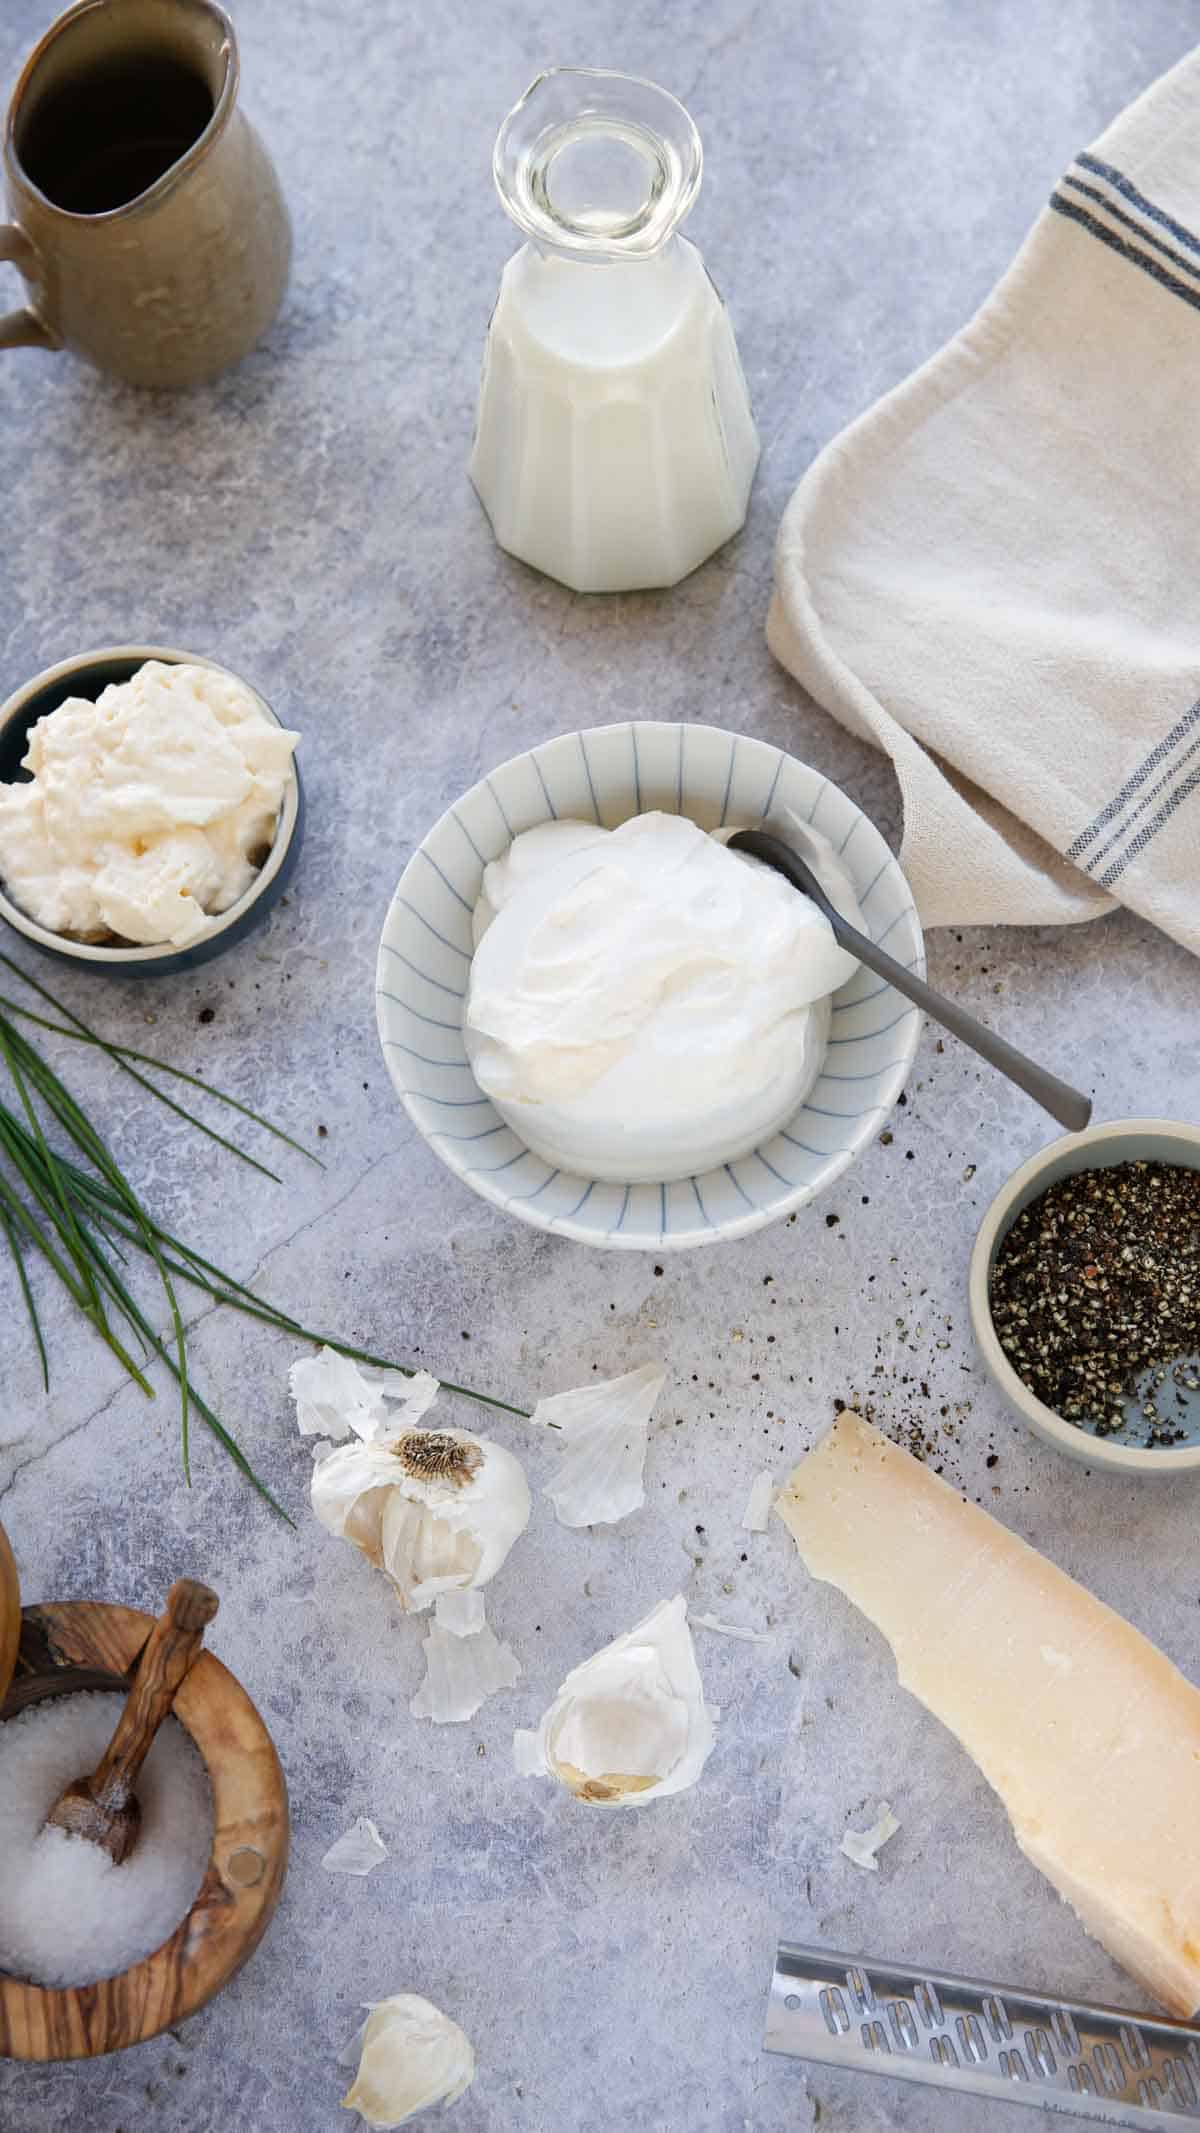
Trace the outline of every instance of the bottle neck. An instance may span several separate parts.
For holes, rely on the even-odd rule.
[[[574,260],[619,264],[648,259],[666,247],[691,207],[700,184],[702,156],[698,133],[684,108],[666,92],[640,79],[595,70],[562,68],[539,77],[505,119],[497,139],[492,168],[502,202],[519,229],[543,252]]]

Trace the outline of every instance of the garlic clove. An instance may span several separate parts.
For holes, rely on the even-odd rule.
[[[357,1441],[334,1448],[315,1463],[310,1484],[310,1498],[317,1517],[330,1533],[353,1542],[377,1567],[382,1567],[381,1527],[384,1507],[394,1485],[394,1464],[385,1446]]]
[[[566,1455],[559,1470],[543,1491],[553,1504],[560,1523],[570,1527],[615,1522],[645,1503],[643,1475],[650,1417],[667,1376],[663,1366],[651,1364],[612,1380],[597,1382],[538,1401],[531,1421],[563,1431]]]
[[[348,1831],[333,1844],[322,1857],[321,1866],[326,1872],[365,1876],[389,1856],[387,1847],[383,1842],[375,1825],[369,1818],[360,1816]]]
[[[608,1807],[634,1806],[687,1789],[697,1781],[714,1743],[716,1713],[706,1703],[682,1595],[661,1604],[635,1628],[571,1671],[536,1731],[516,1733],[513,1753],[519,1774],[551,1776],[581,1800]]]
[[[387,1571],[407,1608],[420,1612],[445,1592],[469,1587],[482,1559],[482,1550],[469,1534],[458,1530],[424,1506],[410,1500],[394,1485],[388,1492],[381,1515],[381,1566]]]
[[[432,2105],[457,2101],[475,2077],[475,2051],[461,2028],[423,1996],[400,1993],[373,2005],[362,2030],[357,2075],[342,2102],[344,2108],[355,2110],[374,2133],[389,2133]],[[342,2057],[349,2059],[352,2046]]]
[[[414,1716],[430,1718],[435,1723],[461,1723],[471,1718],[489,1696],[516,1683],[523,1670],[508,1645],[500,1643],[487,1625],[467,1636],[449,1631],[435,1619],[423,1641],[426,1658],[426,1674],[409,1707]]]
[[[315,1466],[310,1487],[314,1512],[329,1531],[352,1542],[391,1577],[404,1608],[419,1612],[431,1605],[440,1593],[482,1586],[494,1576],[530,1517],[530,1495],[523,1469],[513,1455],[495,1442],[462,1431],[410,1429],[387,1441],[357,1442],[335,1448]]]

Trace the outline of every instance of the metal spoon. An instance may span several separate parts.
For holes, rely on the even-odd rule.
[[[218,1610],[217,1594],[195,1580],[181,1579],[170,1588],[165,1612],[155,1623],[138,1658],[132,1684],[112,1738],[95,1772],[71,1782],[49,1811],[46,1825],[89,1840],[106,1850],[116,1865],[122,1864],[138,1840],[142,1812],[133,1788],[157,1731],[198,1651],[206,1628]]]
[[[1077,1132],[1088,1125],[1092,1111],[1091,1100],[1031,1060],[964,1009],[920,979],[856,929],[840,914],[810,868],[783,839],[762,830],[740,830],[728,840],[729,846],[756,858],[779,872],[817,905],[828,919],[838,943],[1020,1087],[1064,1127]]]

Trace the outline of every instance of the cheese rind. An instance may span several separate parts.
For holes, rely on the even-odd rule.
[[[1022,1849],[1112,1955],[1174,2014],[1189,2017],[1200,2007],[1200,1693],[1148,1639],[1040,1554],[855,1415],[846,1412],[793,1473],[775,1501],[811,1574],[841,1589],[889,1639],[902,1684],[953,1732],[1000,1796]]]

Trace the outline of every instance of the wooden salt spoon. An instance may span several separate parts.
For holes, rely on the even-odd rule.
[[[176,1581],[168,1592],[166,1608],[155,1623],[138,1658],[129,1692],[111,1741],[94,1773],[71,1782],[51,1809],[45,1823],[105,1848],[116,1865],[124,1862],[137,1842],[142,1812],[133,1788],[154,1738],[200,1648],[206,1627],[218,1611],[218,1596],[204,1584],[187,1578]]]

